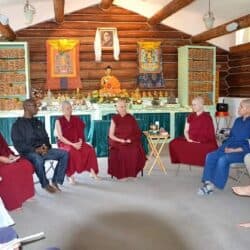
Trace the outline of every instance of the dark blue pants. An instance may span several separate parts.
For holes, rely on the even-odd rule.
[[[6,243],[14,239],[18,238],[17,234],[14,229],[10,226],[11,227],[6,227],[0,228],[0,242],[1,244]]]
[[[233,163],[243,162],[246,152],[230,153],[226,153],[220,149],[217,150],[212,152],[208,154],[207,153],[205,164],[202,180],[203,182],[208,181],[212,182],[217,188],[222,189],[225,187],[228,178],[229,172],[230,164]]]
[[[57,160],[58,162],[56,167],[54,173],[52,180],[53,183],[63,184],[64,179],[66,170],[68,163],[68,154],[65,150],[51,148],[46,155],[42,156],[34,152],[28,154],[24,156],[34,165],[35,169],[35,171],[38,177],[42,187],[44,188],[49,185],[49,182],[46,176],[45,167],[44,165],[46,160]]]

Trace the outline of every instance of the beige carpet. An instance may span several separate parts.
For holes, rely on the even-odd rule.
[[[103,158],[99,159],[100,175],[104,178],[100,181],[94,181],[87,173],[77,176],[78,185],[72,186],[66,180],[62,193],[48,194],[36,184],[36,195],[34,201],[25,203],[22,211],[11,213],[16,222],[16,228],[21,237],[42,231],[46,233],[46,239],[24,246],[24,250],[43,250],[54,245],[62,250],[185,250],[250,250],[250,229],[236,227],[238,223],[250,221],[250,199],[238,197],[232,193],[231,188],[233,181],[229,181],[225,190],[216,192],[208,197],[198,197],[196,192],[200,184],[201,168],[193,167],[191,172],[187,166],[182,166],[178,175],[176,177],[176,166],[172,166],[169,162],[166,149],[164,156],[164,161],[167,168],[167,176],[157,167],[153,170],[151,176],[145,175],[136,181],[120,182],[113,180],[106,175],[107,165],[107,159]],[[249,184],[250,180],[244,176],[242,185]]]

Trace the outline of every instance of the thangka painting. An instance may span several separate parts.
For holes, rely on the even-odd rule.
[[[138,84],[140,88],[161,88],[165,86],[162,70],[162,61],[161,42],[153,42],[148,41],[144,42],[138,42],[138,55],[139,69]]]
[[[161,49],[161,42],[138,42],[139,50],[139,73],[161,73],[162,69]]]
[[[47,89],[72,89],[81,88],[82,85],[80,80],[79,59],[79,40],[71,39],[70,40],[66,39],[59,39],[55,40],[47,40],[46,44],[47,52]]]

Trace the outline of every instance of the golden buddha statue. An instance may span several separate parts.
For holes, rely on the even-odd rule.
[[[109,95],[114,96],[120,93],[121,92],[120,83],[118,79],[114,76],[112,74],[112,68],[111,66],[107,66],[106,69],[105,74],[106,75],[101,78],[101,84],[100,95],[105,95],[105,94]]]
[[[153,93],[153,97],[159,98],[158,97],[158,92],[155,90]]]
[[[126,98],[124,99],[129,98],[129,94],[126,89],[121,89],[121,91],[119,95],[121,98]]]
[[[153,97],[152,93],[150,92],[152,91],[148,91],[148,97]]]
[[[133,103],[141,103],[141,96],[139,88],[136,88],[134,92],[133,91],[131,95]]]

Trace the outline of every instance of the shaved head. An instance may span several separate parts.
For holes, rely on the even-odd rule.
[[[195,101],[199,103],[199,104],[203,106],[204,105],[204,101],[203,97],[199,96],[196,97],[192,100]]]
[[[63,101],[61,105],[62,111],[64,115],[64,116],[69,117],[72,115],[72,106],[70,102],[68,101]]]
[[[27,99],[23,101],[23,109],[26,110],[27,110],[28,107],[32,105],[36,105],[36,103],[34,99],[30,98],[31,99]]]
[[[250,99],[245,99],[241,101],[241,104],[245,106],[246,108],[250,109]]]
[[[34,99],[30,98],[31,99],[27,99],[23,102],[24,116],[25,117],[29,118],[32,117],[37,114],[38,110],[38,107],[36,101]]]
[[[71,103],[68,101],[63,101],[61,104],[62,109],[66,106],[71,106]]]

